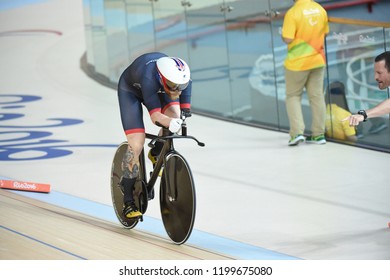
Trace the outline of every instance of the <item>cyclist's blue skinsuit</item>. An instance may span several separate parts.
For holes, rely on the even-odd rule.
[[[118,95],[122,124],[125,134],[138,133],[145,133],[142,108],[143,103],[151,116],[156,111],[163,113],[169,107],[173,105],[180,105],[180,109],[190,109],[192,81],[191,80],[187,88],[183,90],[179,98],[175,100],[171,100],[165,92],[163,87],[160,83],[156,63],[157,58],[168,56],[162,53],[154,52],[142,55],[136,59],[131,65],[126,68],[119,79],[118,88]]]

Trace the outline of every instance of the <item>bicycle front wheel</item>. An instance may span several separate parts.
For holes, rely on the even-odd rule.
[[[160,185],[160,207],[163,223],[166,231],[168,235],[174,243],[180,245],[187,241],[192,231],[195,219],[196,205],[196,201],[195,188],[192,174],[188,164],[184,157],[176,152],[167,155],[165,160],[163,173]]]

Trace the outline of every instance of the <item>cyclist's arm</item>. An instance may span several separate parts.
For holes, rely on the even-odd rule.
[[[186,89],[182,91],[179,99],[180,101],[180,108],[183,109],[190,109],[191,105],[191,99],[192,85],[192,81],[190,80],[189,84]]]
[[[153,123],[157,125],[160,124],[165,127],[169,127],[170,123],[170,121],[173,119],[161,113],[161,110],[154,110],[150,112],[150,117]]]
[[[159,82],[155,79],[148,78],[148,75],[144,75],[142,82],[141,81],[142,86],[142,90],[143,102],[149,113],[150,118],[153,124],[157,125],[159,123],[165,127],[169,127],[169,125],[171,120],[172,119],[162,113],[161,104],[160,99],[157,92],[158,92],[160,87]]]

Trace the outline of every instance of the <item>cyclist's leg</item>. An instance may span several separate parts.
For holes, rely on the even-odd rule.
[[[145,133],[135,133],[126,135],[128,143],[128,148],[123,158],[122,165],[123,175],[121,184],[122,183],[124,191],[124,202],[123,200],[125,206],[124,211],[124,215],[129,218],[140,217],[142,214],[136,206],[135,204],[135,200],[133,196],[134,188],[135,183],[139,174],[140,163],[139,162],[139,156],[142,151],[143,146],[145,139]]]
[[[136,181],[139,173],[139,156],[143,148],[145,140],[145,131],[144,127],[141,101],[131,92],[118,90],[118,96],[119,100],[122,124],[125,132],[128,144],[128,148],[123,158],[122,167],[123,174],[121,183],[123,187],[124,197],[124,204],[125,206],[123,212],[124,216],[131,218],[139,217],[143,214],[136,207],[133,195],[134,187]]]

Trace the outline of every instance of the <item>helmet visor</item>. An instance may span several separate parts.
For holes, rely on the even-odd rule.
[[[188,87],[189,82],[188,82],[184,84],[177,84],[172,82],[168,80],[164,77],[162,75],[162,80],[164,85],[165,85],[168,90],[173,91],[182,91]]]

